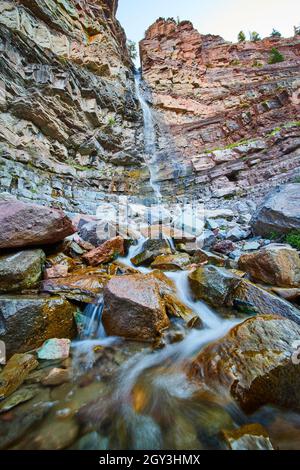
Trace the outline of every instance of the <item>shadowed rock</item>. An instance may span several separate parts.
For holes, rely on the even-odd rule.
[[[287,233],[292,230],[300,229],[300,186],[299,182],[294,184],[289,184],[278,187],[268,195],[266,199],[254,215],[251,222],[252,227],[256,234],[268,237],[272,231],[281,235]]]

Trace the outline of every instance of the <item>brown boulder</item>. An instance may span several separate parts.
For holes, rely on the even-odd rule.
[[[204,263],[211,264],[217,266],[223,267],[226,265],[227,257],[226,257],[222,255],[203,250],[200,249],[194,252],[191,262],[195,264],[206,264]]]
[[[68,268],[67,266],[62,264],[57,264],[59,265],[54,265],[53,267],[49,268],[46,269],[44,275],[45,279],[51,279],[67,277],[68,275]]]
[[[288,301],[297,301],[300,297],[300,288],[285,288],[273,287],[272,290],[274,293]]]
[[[10,200],[8,201],[0,201],[0,249],[40,245],[53,244],[62,240],[66,237],[73,234],[75,230],[70,219],[65,215],[63,211],[35,204],[26,203],[16,200]]]
[[[252,279],[261,281],[267,284],[275,285],[279,287],[296,287],[300,285],[300,259],[296,250],[286,245],[272,244],[254,253],[242,255],[239,259],[239,268],[249,273]]]
[[[14,354],[8,362],[3,370],[0,374],[0,400],[1,400],[12,394],[24,381],[30,372],[38,366],[38,362],[33,355],[29,354]]]
[[[241,281],[241,280],[238,276],[223,268],[216,267],[212,265],[207,265],[198,268],[191,272],[190,272],[188,277],[190,286],[195,298],[195,299],[204,300],[213,305],[213,306],[228,305],[230,294]]]
[[[214,388],[222,387],[235,398],[243,409],[248,412],[252,412],[260,406],[268,403],[288,407],[300,409],[300,364],[292,360],[295,350],[292,343],[299,341],[300,333],[300,326],[287,319],[270,315],[263,315],[251,318],[236,326],[223,338],[207,346],[192,363],[190,371],[190,376]]]
[[[107,333],[110,335],[121,336],[130,339],[143,341],[154,340],[161,335],[162,330],[169,326],[169,320],[166,314],[165,306],[160,294],[157,282],[149,276],[140,274],[113,277],[106,286],[104,290],[104,301],[103,324]]]
[[[112,261],[119,256],[125,256],[124,243],[124,239],[119,236],[105,242],[100,246],[92,250],[87,253],[82,257],[87,264],[94,266],[98,266],[99,264],[106,263]]]
[[[56,368],[55,366],[54,368],[50,370],[48,374],[42,379],[41,383],[45,386],[57,386],[69,381],[71,376],[71,375],[68,369]]]

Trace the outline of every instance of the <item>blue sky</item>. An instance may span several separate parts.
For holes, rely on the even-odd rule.
[[[119,0],[118,18],[124,27],[128,38],[137,42],[143,38],[145,30],[159,17],[171,17],[191,20],[196,28],[202,33],[218,34],[230,41],[236,41],[237,34],[242,28],[246,33],[250,30],[259,32],[262,37],[268,36],[274,27],[280,31],[283,36],[293,36],[293,25],[300,25],[300,0]]]

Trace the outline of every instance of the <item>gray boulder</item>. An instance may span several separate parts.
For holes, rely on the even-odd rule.
[[[279,234],[285,234],[292,230],[300,230],[300,183],[294,183],[281,186],[277,188],[268,195],[266,199],[254,215],[251,221],[251,226],[256,234],[267,237],[271,232],[275,232]]]

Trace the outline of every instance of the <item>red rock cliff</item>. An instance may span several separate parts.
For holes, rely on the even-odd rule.
[[[187,20],[178,24],[174,21],[159,19],[149,28],[140,46],[143,76],[153,92],[153,103],[162,121],[167,124],[173,136],[176,149],[180,154],[179,161],[186,166],[184,191],[187,187],[194,191],[202,190],[215,196],[230,195],[255,188],[259,193],[265,186],[266,179],[271,184],[294,177],[296,169],[300,168],[300,126],[300,37],[288,38],[267,38],[258,42],[228,43],[218,36],[200,34]],[[285,57],[283,62],[270,64],[271,50],[275,47]]]

